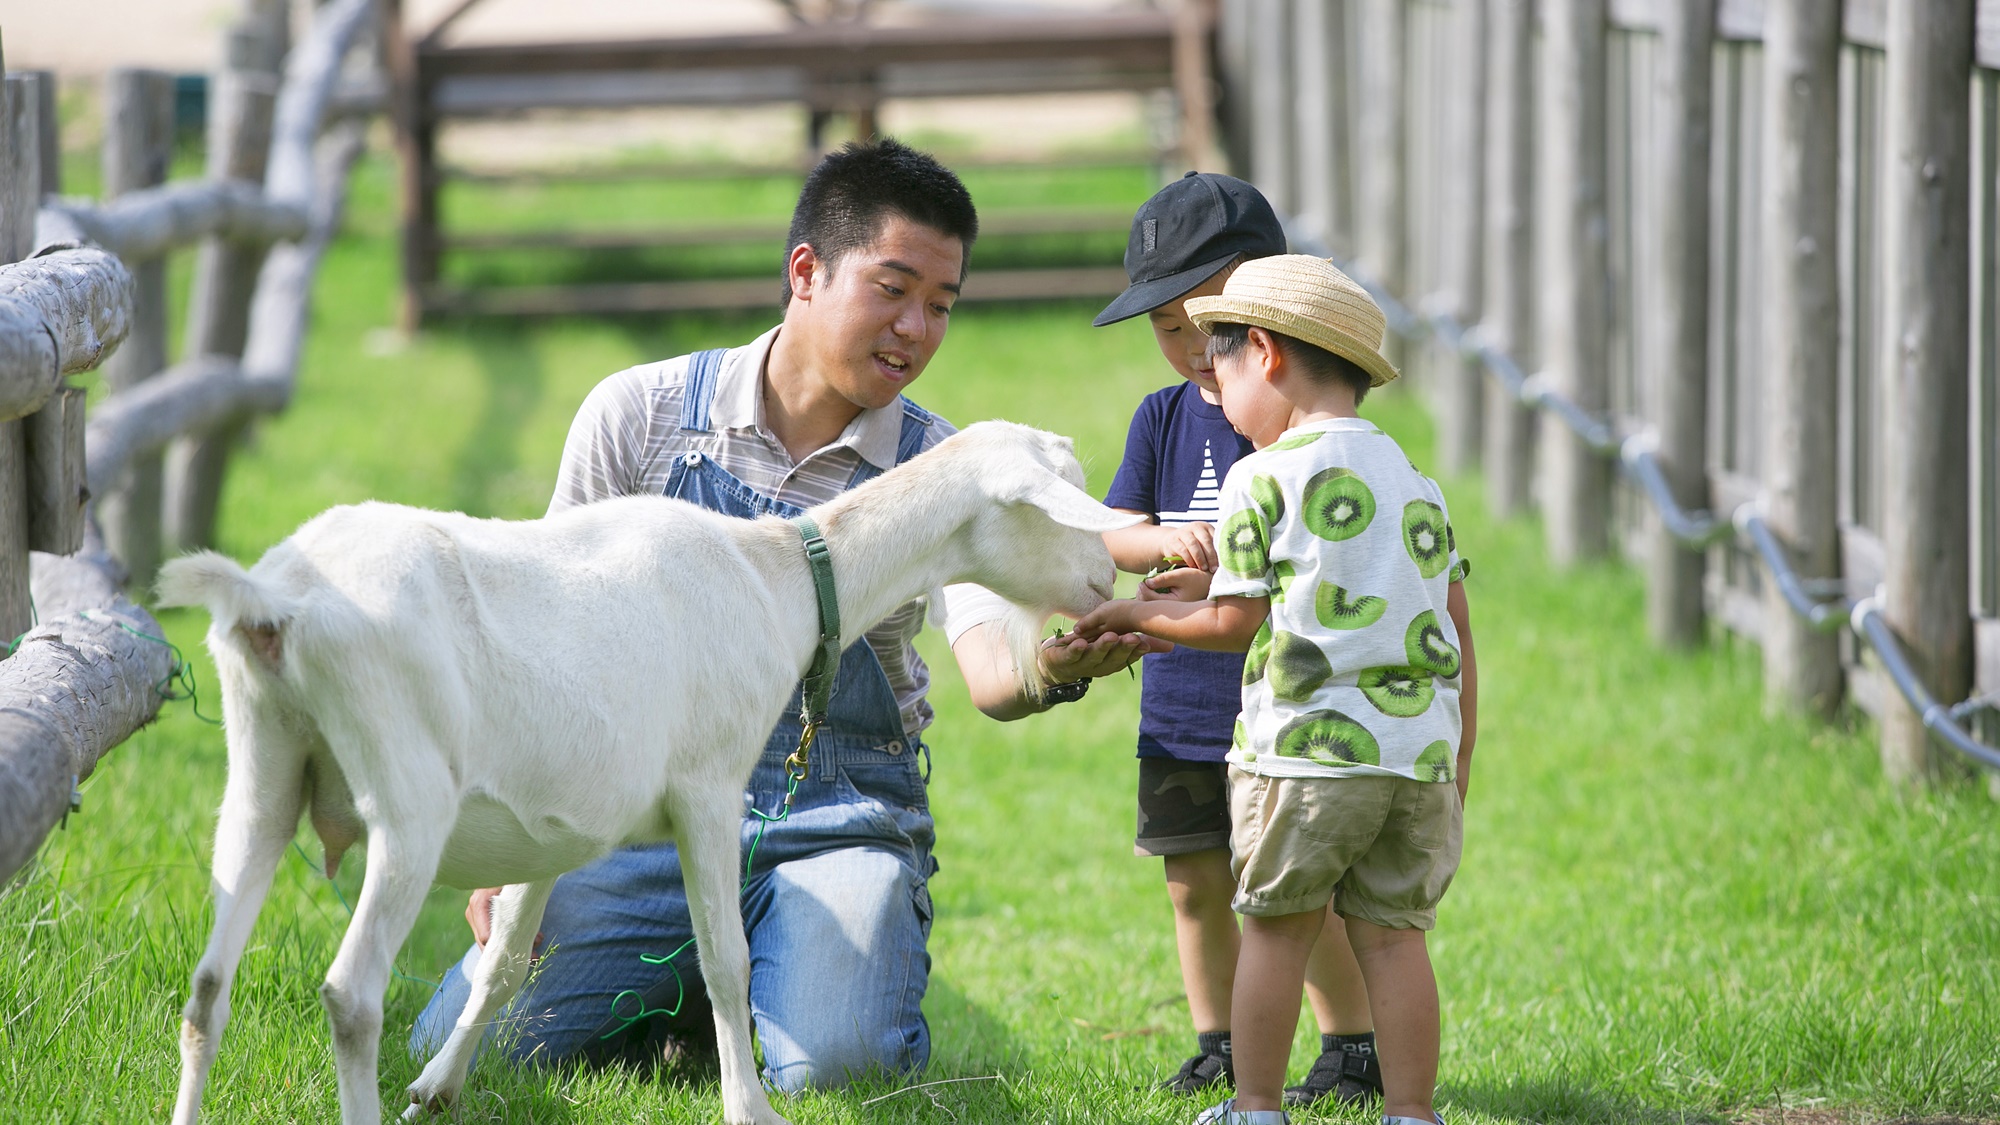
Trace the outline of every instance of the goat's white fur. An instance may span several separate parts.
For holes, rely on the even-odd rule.
[[[737,520],[667,498],[631,496],[528,522],[493,521],[374,503],[330,510],[272,549],[250,571],[208,552],[167,563],[158,582],[162,604],[207,606],[214,618],[207,638],[221,680],[230,769],[215,837],[213,934],[195,972],[181,1033],[183,1069],[174,1121],[192,1125],[228,1014],[231,979],[282,852],[308,807],[332,869],[347,846],[366,834],[366,879],[351,923],[319,994],[332,1024],[343,1121],[378,1123],[377,1048],[391,963],[433,881],[464,887],[508,885],[495,904],[492,933],[455,1032],[410,1088],[410,1116],[456,1097],[482,1030],[519,987],[554,877],[623,844],[673,838],[680,846],[703,977],[714,1004],[725,1120],[735,1125],[782,1123],[754,1075],[747,1004],[748,961],[737,896],[740,794],[818,637],[815,595],[797,531],[783,520]],[[1134,521],[1091,500],[1068,439],[998,421],[972,426],[911,462],[814,510],[830,547],[847,645],[903,602],[953,581],[980,582],[1020,607],[1006,626],[1019,669],[1035,678],[1037,633],[1052,611],[1082,615],[1110,594],[1113,566],[1098,533]]]

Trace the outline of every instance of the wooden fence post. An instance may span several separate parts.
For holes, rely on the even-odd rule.
[[[1536,307],[1534,227],[1534,127],[1532,41],[1533,0],[1489,0],[1486,112],[1484,299],[1481,333],[1484,343],[1514,357],[1524,370],[1534,370]],[[1497,391],[1485,397],[1485,472],[1489,507],[1497,518],[1508,518],[1530,508],[1536,413],[1511,395]]]
[[[173,150],[173,80],[164,72],[119,67],[105,76],[104,195],[108,198],[165,182]],[[98,497],[98,514],[111,552],[127,567],[131,588],[142,591],[149,587],[161,554],[161,458],[157,455],[135,459],[123,486],[111,495]],[[160,372],[166,365],[166,279],[164,258],[129,263],[137,285],[131,330],[124,344],[102,366],[103,380],[112,391],[124,390]]]
[[[1657,345],[1639,358],[1649,368],[1641,383],[1654,391],[1650,403],[1661,469],[1676,502],[1689,512],[1709,507],[1707,472],[1710,194],[1715,0],[1680,0],[1659,7],[1663,21],[1659,73],[1656,210],[1653,216],[1661,245],[1653,289],[1659,295]],[[1669,534],[1651,505],[1646,506],[1647,616],[1655,642],[1674,648],[1692,648],[1703,641],[1705,551],[1686,547]]]
[[[51,69],[21,72],[35,86],[38,112],[39,195],[60,193],[59,92],[57,74]]]
[[[1767,521],[1800,574],[1813,579],[1838,574],[1836,429],[1839,302],[1836,247],[1841,6],[1838,0],[1774,0],[1766,6],[1763,55],[1765,160],[1761,177],[1762,239],[1763,496]],[[1842,678],[1835,636],[1813,630],[1793,612],[1774,582],[1763,583],[1762,647],[1766,702],[1768,706],[1799,708],[1830,714],[1839,702]]]
[[[0,151],[8,162],[0,168],[0,263],[18,262],[32,250],[33,229],[40,189],[38,119],[33,87],[22,77],[7,77],[0,89]],[[15,419],[0,424],[0,650],[31,627],[35,618],[30,590],[30,540],[26,419]]]
[[[1885,425],[1883,529],[1885,583],[1884,613],[1935,698],[1950,704],[1966,697],[1972,672],[1968,510],[1969,496],[1970,130],[1968,89],[1974,33],[1973,5],[1962,0],[1900,0],[1888,6],[1885,130],[1889,157],[1885,171],[1886,301],[1882,415]],[[1884,692],[1881,759],[1889,776],[1907,781],[1936,777],[1949,767],[1899,693]]]
[[[1293,107],[1294,96],[1291,6],[1287,0],[1251,0],[1251,56],[1250,85],[1251,179],[1280,214],[1294,214],[1299,203],[1294,187],[1298,162]]]
[[[1252,0],[1220,0],[1215,29],[1217,116],[1220,127],[1219,141],[1231,175],[1247,179],[1251,177],[1249,110],[1249,83]]]
[[[1314,233],[1336,254],[1352,255],[1351,192],[1347,79],[1346,4],[1327,0],[1295,0],[1292,29],[1295,49],[1297,207]]]
[[[1357,140],[1356,165],[1359,202],[1356,236],[1356,258],[1360,268],[1393,295],[1407,299],[1407,156],[1404,78],[1407,27],[1404,0],[1357,0],[1354,10],[1359,17],[1361,112]],[[1401,368],[1410,353],[1394,336],[1384,342],[1387,355]]]
[[[1174,7],[1173,69],[1178,113],[1178,146],[1183,172],[1188,170],[1219,171],[1225,160],[1219,154],[1216,137],[1216,104],[1209,38],[1217,23],[1217,0],[1183,0]]]
[[[1553,386],[1591,415],[1602,415],[1608,407],[1608,261],[1606,60],[1607,0],[1555,0],[1545,5],[1546,75],[1552,85],[1540,188],[1550,204],[1544,211],[1551,222],[1542,291],[1546,298],[1541,317],[1544,369]],[[1549,411],[1542,416],[1544,526],[1551,559],[1560,566],[1603,556],[1608,549],[1611,465]]]
[[[1448,276],[1442,280],[1450,298],[1449,311],[1464,325],[1477,323],[1483,306],[1484,250],[1485,80],[1486,0],[1457,0],[1442,74],[1450,130],[1443,167],[1449,171],[1443,183],[1446,222],[1445,259]],[[1481,364],[1441,350],[1434,368],[1441,382],[1435,400],[1438,406],[1438,461],[1441,472],[1454,475],[1473,471],[1481,462],[1485,385]]]
[[[402,326],[412,333],[422,326],[426,296],[438,279],[438,217],[437,212],[436,125],[425,116],[426,98],[421,86],[417,39],[405,24],[402,0],[381,0],[378,26],[386,44],[391,94],[390,117],[399,158],[401,186],[401,236],[403,285]]]
[[[209,107],[207,173],[211,179],[234,179],[262,184],[271,138],[272,116],[281,64],[283,8],[273,16],[259,13],[230,30],[225,66],[212,83]],[[262,243],[241,243],[218,237],[205,240],[198,252],[184,356],[218,355],[241,357],[247,331],[250,300],[268,247]],[[167,451],[164,505],[167,541],[178,551],[213,546],[217,513],[229,454],[244,432],[248,417],[237,417],[208,432],[179,439]]]

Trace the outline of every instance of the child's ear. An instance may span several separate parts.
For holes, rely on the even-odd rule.
[[[1256,364],[1261,375],[1267,382],[1272,380],[1277,376],[1282,360],[1282,355],[1270,333],[1264,328],[1253,326],[1248,329],[1248,342],[1255,353],[1251,358]]]

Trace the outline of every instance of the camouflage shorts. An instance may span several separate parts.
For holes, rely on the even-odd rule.
[[[1138,759],[1137,828],[1133,852],[1141,856],[1170,856],[1229,847],[1230,832],[1228,767],[1226,763],[1146,757]]]

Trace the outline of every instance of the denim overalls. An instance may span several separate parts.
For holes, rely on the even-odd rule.
[[[810,775],[799,784],[789,818],[767,825],[741,900],[751,959],[750,1000],[768,1084],[783,1091],[835,1084],[862,1073],[913,1074],[929,1059],[929,1033],[920,1005],[928,980],[933,823],[928,811],[919,740],[905,735],[895,695],[865,639],[843,652],[827,719],[811,750]],[[622,849],[558,878],[541,927],[548,953],[528,988],[496,1019],[497,1045],[519,1061],[658,1054],[660,1032],[705,1032],[711,1021],[692,944],[664,965],[645,962],[680,948],[692,936],[676,848],[663,843]],[[803,510],[753,491],[704,453],[688,452],[673,466],[665,493],[728,515],[792,517]],[[787,788],[783,761],[798,745],[797,688],[749,782],[741,839],[746,858],[761,822],[749,809],[777,813]],[[469,976],[480,952],[476,944],[446,978],[412,1030],[411,1052],[427,1056],[443,1044],[469,996]],[[683,431],[706,432],[722,351],[691,356],[680,422]],[[919,452],[931,415],[903,399],[898,464]],[[849,483],[850,489],[880,472],[864,460]]]

